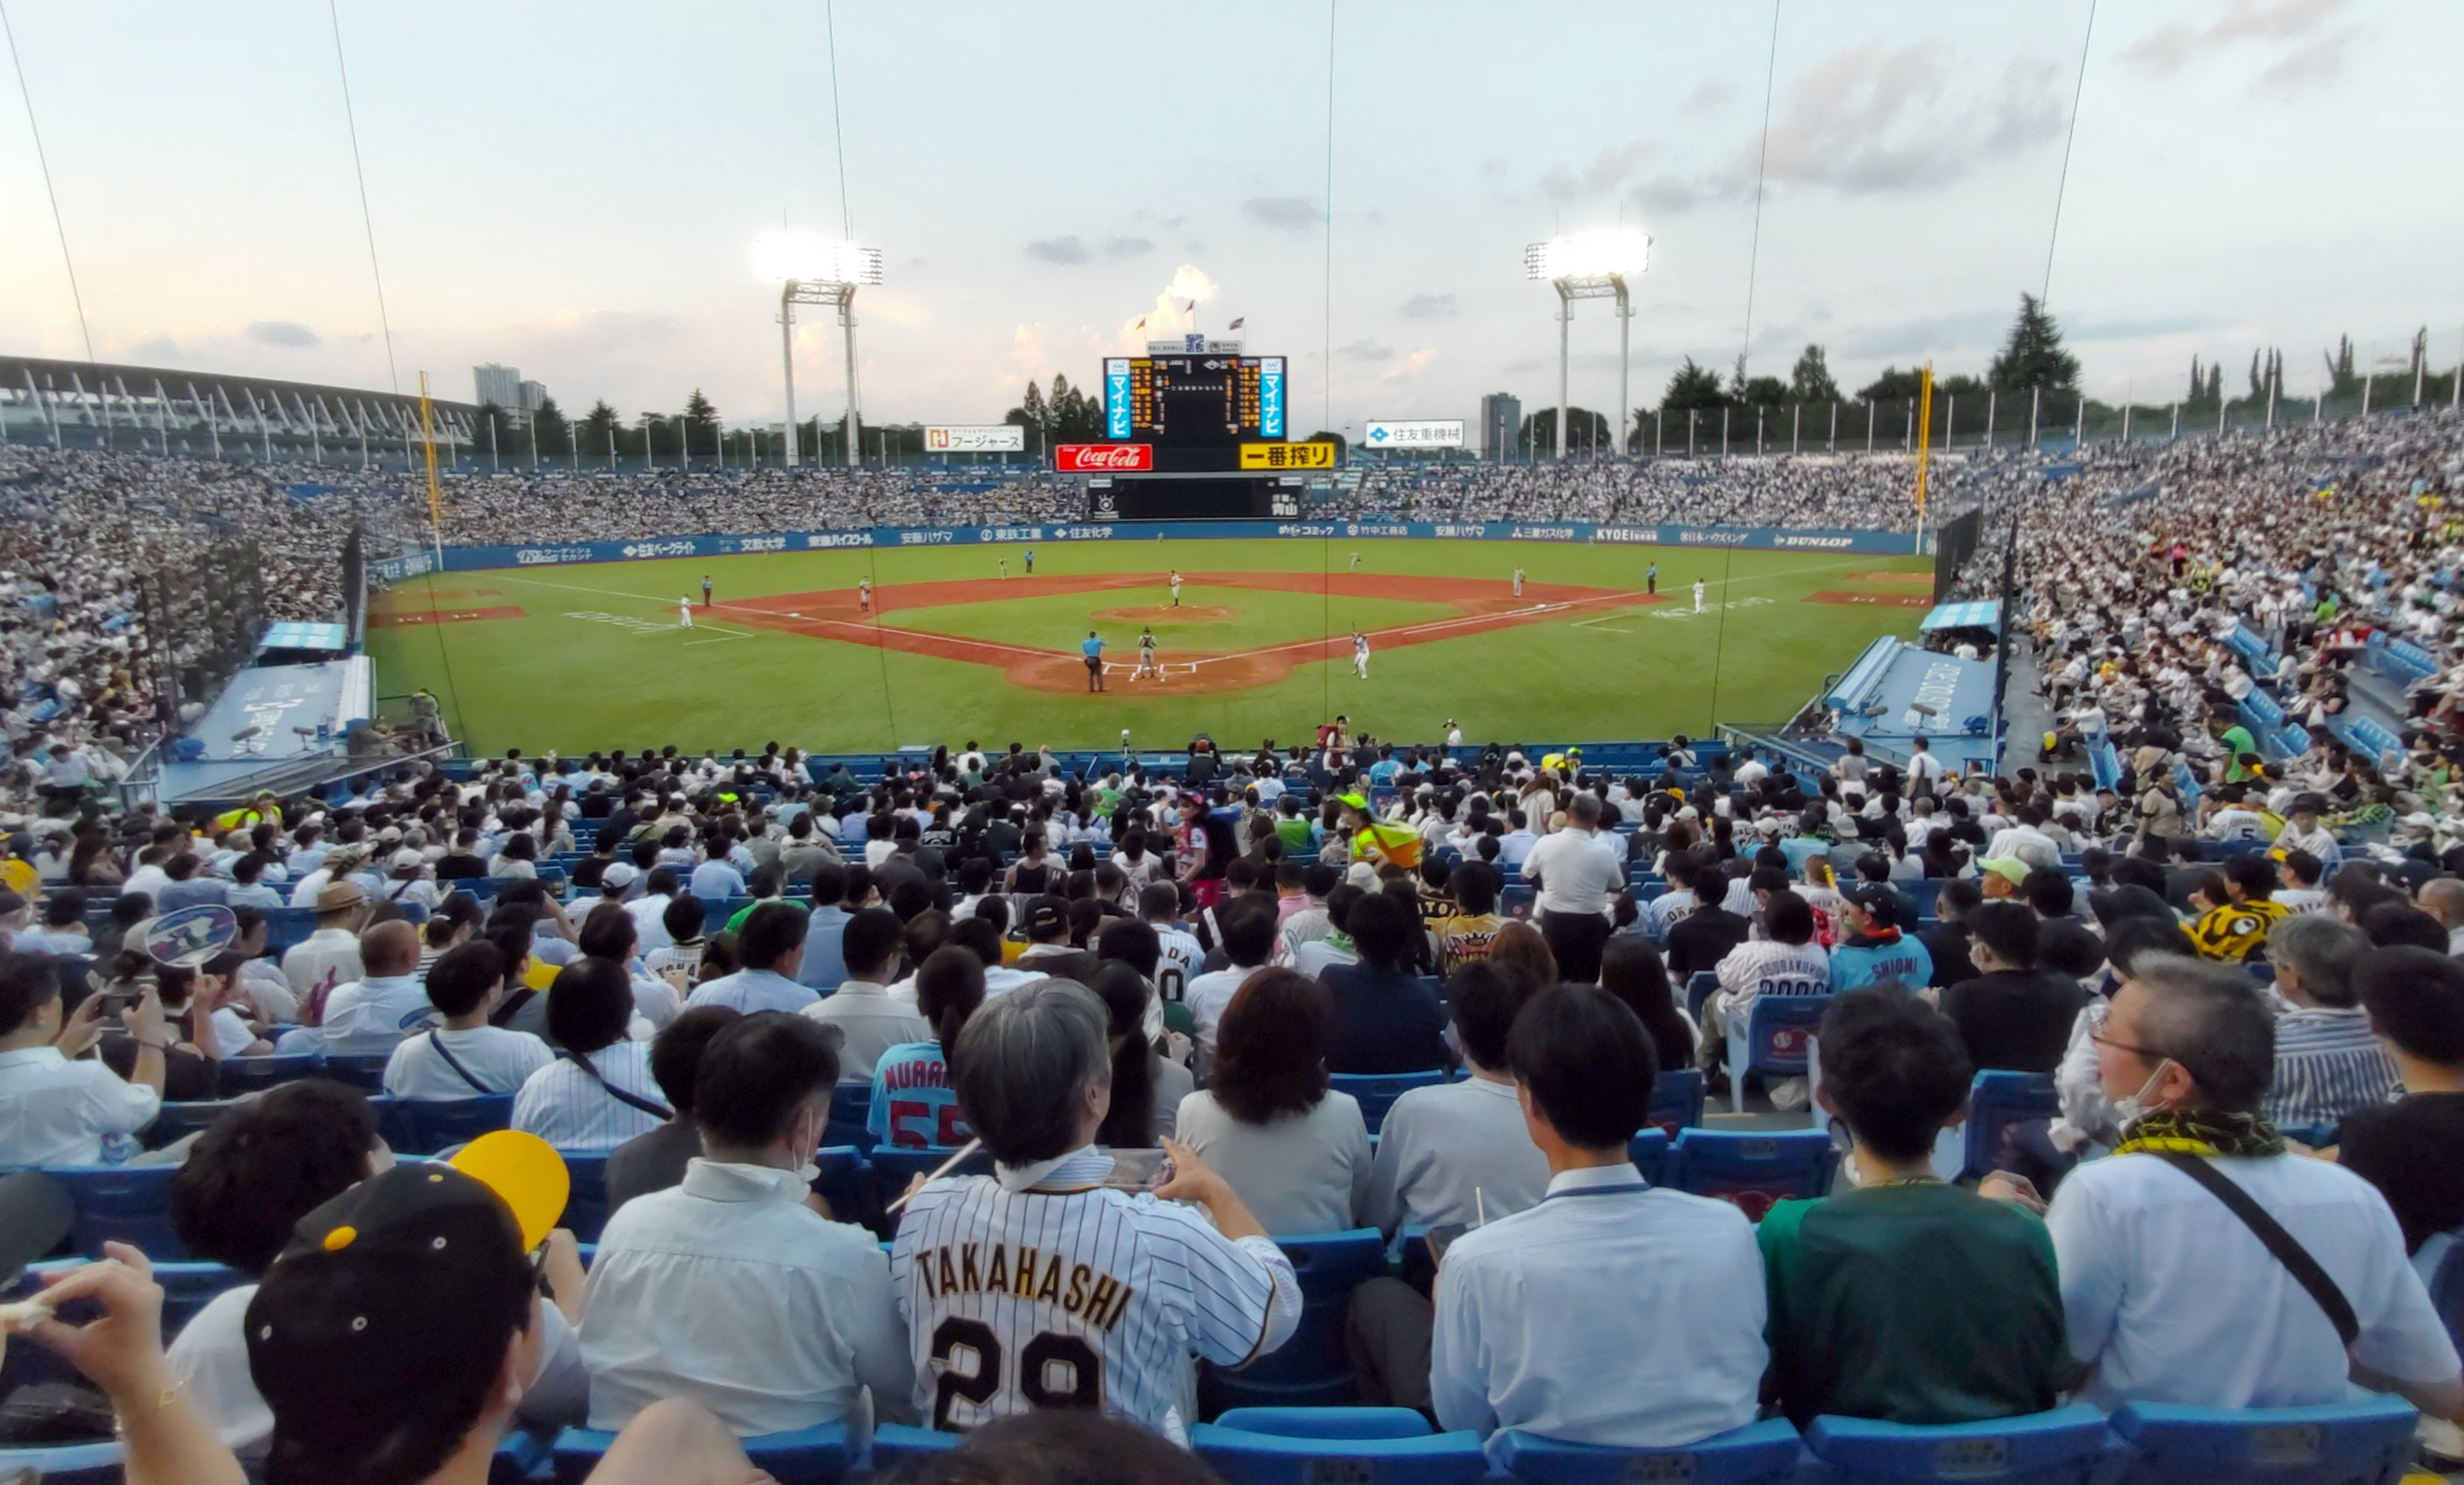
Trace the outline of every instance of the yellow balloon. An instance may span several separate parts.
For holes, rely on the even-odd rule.
[[[544,1140],[523,1131],[498,1129],[470,1142],[449,1164],[491,1188],[511,1208],[520,1228],[525,1250],[536,1248],[561,1218],[570,1194],[570,1175],[561,1154]]]

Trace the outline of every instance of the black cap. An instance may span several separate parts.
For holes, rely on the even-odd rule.
[[[1897,891],[1882,884],[1865,883],[1843,888],[1840,893],[1842,899],[1863,909],[1881,927],[1896,927],[1900,913],[1901,906]]]
[[[434,1414],[434,1394],[493,1380],[512,1335],[530,1321],[538,1286],[514,1211],[490,1186],[439,1161],[400,1165],[357,1185],[303,1217],[249,1305],[245,1324],[252,1377],[275,1417],[275,1450],[300,1449],[321,1457],[344,1457],[403,1444],[396,1435]]]
[[[1038,896],[1029,902],[1024,910],[1023,923],[1027,930],[1046,929],[1064,926],[1067,922],[1067,906],[1062,899],[1050,896]]]

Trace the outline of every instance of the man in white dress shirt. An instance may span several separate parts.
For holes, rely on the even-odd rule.
[[[1681,1447],[1753,1422],[1767,1357],[1765,1279],[1752,1228],[1740,1210],[1724,1202],[1649,1187],[1630,1162],[1628,1144],[1645,1121],[1658,1060],[1647,1033],[1621,1001],[1595,987],[1560,986],[1541,992],[1517,1017],[1507,1048],[1528,1126],[1552,1175],[1539,1206],[1463,1234],[1444,1255],[1438,1274],[1430,1391],[1441,1427],[1484,1434],[1494,1461],[1507,1462],[1506,1430],[1573,1442],[1634,1448]]]
[[[304,1014],[319,994],[330,994],[337,986],[363,978],[363,971],[358,935],[369,917],[366,894],[355,882],[331,883],[315,895],[316,928],[306,939],[291,948],[282,957],[282,970],[299,1008]]]
[[[443,1025],[405,1039],[394,1048],[384,1077],[384,1091],[392,1097],[436,1100],[516,1093],[531,1074],[554,1061],[554,1053],[539,1036],[492,1026],[488,1018],[503,996],[506,968],[501,950],[485,939],[473,939],[447,951],[429,969],[425,983],[427,997],[443,1019]]]
[[[1597,979],[1600,950],[1612,928],[1607,912],[1611,895],[1625,888],[1623,855],[1617,837],[1600,835],[1601,799],[1589,791],[1576,794],[1567,807],[1568,826],[1536,842],[1522,867],[1523,882],[1539,887],[1533,907],[1565,980],[1588,983]]]
[[[2101,1085],[2123,1118],[2124,1138],[2112,1158],[2083,1163],[2061,1185],[2046,1217],[2057,1259],[2070,1348],[2094,1370],[2079,1397],[2107,1409],[2134,1401],[2228,1409],[2301,1407],[2342,1402],[2351,1382],[2397,1392],[2431,1416],[2453,1419],[2464,1408],[2458,1355],[2407,1255],[2402,1231],[2378,1189],[2339,1165],[2292,1154],[2258,1111],[2274,1068],[2274,1024],[2241,970],[2158,953],[2136,958],[2093,1038]],[[2333,1290],[2309,1291],[2225,1198],[2239,1193],[2305,1249]]]
[[[583,1317],[583,1356],[592,1377],[590,1428],[616,1430],[659,1398],[679,1396],[705,1406],[742,1436],[794,1430],[845,1419],[860,1439],[869,1431],[864,1396],[871,1395],[870,1417],[911,1422],[914,1374],[885,1259],[869,1232],[824,1218],[814,1208],[804,1171],[822,1141],[840,1067],[830,1035],[802,1016],[757,1013],[726,1028],[705,1048],[695,1075],[694,1113],[707,1153],[691,1161],[681,1186],[632,1198],[610,1218],[600,1240]]]
[[[852,915],[846,928],[842,947],[849,977],[833,994],[805,1008],[803,1015],[840,1029],[844,1039],[840,1055],[840,1077],[847,1081],[870,1083],[881,1056],[894,1045],[935,1039],[934,1028],[917,1012],[913,1003],[891,997],[887,988],[896,977],[905,929],[894,913],[883,908],[868,908]]]
[[[764,904],[748,915],[738,935],[740,971],[707,982],[695,989],[686,1004],[690,1007],[725,1006],[748,1015],[762,1010],[796,1012],[811,1009],[819,998],[814,991],[797,981],[810,915],[803,907],[781,902]]]
[[[92,996],[64,1023],[59,970],[52,960],[36,954],[0,955],[0,1169],[47,1165],[84,1166],[99,1164],[107,1138],[133,1151],[133,1136],[155,1119],[160,1109],[169,1035],[156,992],[150,988],[124,1017],[137,1046],[133,1081],[123,1081],[98,1059],[82,1059],[101,1030],[102,996]]]
[[[406,921],[396,919],[373,926],[363,936],[358,947],[364,972],[358,981],[337,987],[326,1000],[321,1023],[286,1032],[276,1046],[283,1053],[317,1052],[331,1056],[390,1054],[404,1038],[437,1023],[440,1018],[418,975],[420,950],[418,930]]]

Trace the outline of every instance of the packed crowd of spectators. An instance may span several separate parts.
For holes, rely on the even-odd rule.
[[[2189,832],[2065,771],[1954,775],[1924,750],[1898,766],[1852,751],[1820,774],[1675,739],[1640,773],[1610,775],[1574,755],[1444,754],[1354,738],[1331,724],[1311,746],[1232,756],[1199,747],[1177,777],[963,745],[865,777],[774,746],[756,755],[493,759],[461,777],[411,763],[323,798],[261,799],[210,819],[106,815],[65,796],[11,838],[0,908],[0,1168],[176,1162],[173,1214],[189,1248],[252,1278],[199,1315],[163,1355],[141,1318],[158,1299],[133,1249],[68,1281],[124,1323],[34,1330],[82,1364],[141,1448],[255,1460],[273,1485],[332,1477],[382,1444],[416,1481],[512,1428],[583,1424],[725,1462],[737,1438],[840,1422],[979,1432],[968,1452],[1009,1450],[1067,1406],[1112,1420],[1071,1447],[1139,1451],[1184,1443],[1204,1409],[1199,1362],[1233,1367],[1291,1342],[1300,1284],[1278,1238],[1360,1227],[1430,1234],[1437,1275],[1373,1278],[1352,1292],[1347,1343],[1357,1390],[1510,1450],[1507,1434],[1674,1449],[1774,1415],[1946,1424],[2142,1401],[2233,1409],[2338,1404],[2356,1380],[2447,1420],[2464,1413],[2457,1352],[2413,1260],[2464,1223],[2464,849],[2423,836],[2382,846],[2270,779],[2217,835],[2242,854],[2211,863]],[[361,1096],[320,1080],[279,1085],[187,1139],[143,1149],[164,1103],[211,1096],[224,1062],[299,1053],[385,1058],[384,1090],[414,1100],[511,1095],[510,1125],[563,1150],[605,1155],[610,1216],[584,1276],[569,1234],[522,1229],[478,1168],[394,1168]],[[1725,1056],[1764,999],[1820,996],[1821,1100],[1844,1157],[1829,1195],[1746,1206],[1653,1186],[1630,1157],[1661,1079],[1698,1074],[1801,1109],[1807,1087]],[[991,1170],[916,1179],[901,1211],[830,1207],[813,1184],[841,1087],[860,1090],[870,1138],[937,1158],[976,1140]],[[2061,1117],[2016,1128],[1979,1185],[1947,1183],[1934,1155],[1984,1069],[2048,1079]],[[230,906],[239,937],[194,968],[152,959],[129,930],[163,908]],[[2292,1235],[2332,1283],[2343,1315],[2220,1194],[2218,1178]],[[1441,1072],[1384,1112],[1379,1140],[1339,1076]],[[268,954],[269,913],[313,912],[314,933]]]

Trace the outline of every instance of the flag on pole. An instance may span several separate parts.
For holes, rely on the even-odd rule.
[[[1230,330],[1239,330],[1245,324],[1245,317],[1233,318],[1226,328]]]

